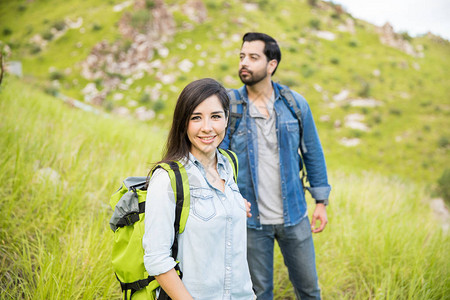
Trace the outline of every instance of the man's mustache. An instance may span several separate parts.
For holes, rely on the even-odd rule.
[[[242,72],[243,70],[244,72],[244,70],[250,74],[252,74],[252,72],[246,68],[242,68],[239,70],[239,74],[243,73]]]

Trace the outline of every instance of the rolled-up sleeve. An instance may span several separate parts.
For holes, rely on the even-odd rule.
[[[144,258],[144,264],[146,269],[150,276],[160,275],[167,272],[173,268],[176,264],[175,260],[171,256],[171,249],[174,239],[175,200],[170,183],[170,179],[168,174],[163,168],[155,171],[150,181],[146,200],[145,211],[145,230],[143,238]]]
[[[317,200],[327,200],[331,191],[331,187],[328,182],[327,170],[323,150],[315,123],[309,105],[303,97],[297,94],[297,100],[299,101],[302,113],[303,133],[303,141],[306,148],[306,152],[303,152],[303,157],[307,173],[308,180],[311,185],[307,188],[313,198]]]

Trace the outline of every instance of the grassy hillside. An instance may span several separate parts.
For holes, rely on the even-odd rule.
[[[158,159],[165,132],[148,124],[79,111],[12,78],[8,78],[5,87],[0,90],[0,146],[3,150],[0,154],[0,210],[4,217],[0,219],[0,299],[120,299],[119,286],[114,276],[110,262],[112,235],[108,223],[111,213],[108,203],[109,195],[113,193],[125,176],[146,174],[150,162]],[[422,186],[409,182],[382,176],[369,172],[363,176],[345,175],[335,169],[330,175],[334,186],[334,200],[328,211],[330,223],[325,232],[315,236],[318,270],[324,299],[444,299],[450,292],[449,235],[442,232],[427,204],[429,198]],[[293,299],[293,294],[279,251],[276,260],[276,299]]]
[[[146,175],[149,164],[159,158],[177,95],[188,82],[201,77],[212,77],[235,89],[241,85],[237,76],[238,56],[242,34],[248,31],[262,31],[274,36],[281,46],[283,57],[274,79],[288,85],[305,96],[314,114],[330,171],[330,182],[333,187],[328,211],[330,223],[325,232],[315,236],[320,282],[325,299],[445,299],[450,292],[449,238],[429,209],[430,195],[436,182],[450,164],[450,99],[450,42],[431,36],[412,38],[402,35],[418,55],[412,55],[382,43],[375,27],[345,13],[337,6],[318,1],[319,6],[311,7],[306,0],[200,1],[198,11],[206,14],[190,14],[192,1],[165,0],[164,8],[174,23],[174,32],[165,34],[167,41],[158,44],[148,61],[151,66],[145,72],[129,74],[116,73],[95,79],[84,78],[83,66],[100,41],[118,46],[114,60],[134,47],[133,41],[119,32],[119,24],[126,16],[139,31],[152,20],[151,12],[160,7],[161,1],[143,0],[144,9],[135,10],[133,3],[119,0],[13,1],[0,0],[0,47],[7,63],[19,60],[23,66],[23,79],[7,74],[0,88],[0,210],[4,217],[0,219],[0,299],[120,299],[120,293],[110,265],[111,233],[108,224],[111,211],[107,199],[126,175]],[[293,294],[278,252],[275,277],[277,299],[291,299]],[[99,114],[85,112],[63,103],[60,99],[63,94],[94,106],[104,112]],[[88,85],[105,94],[103,100],[95,102],[83,92]],[[142,108],[156,113],[150,121],[138,121],[136,111]],[[107,91],[107,78],[117,78],[121,84]],[[374,106],[358,106],[356,100],[366,100]],[[352,119],[358,126],[350,127]],[[118,116],[127,111],[128,117]]]
[[[308,99],[315,115],[331,169],[345,169],[349,172],[373,171],[412,179],[432,187],[449,164],[450,130],[448,124],[450,105],[448,97],[450,90],[450,45],[448,41],[429,36],[414,38],[402,35],[419,56],[411,55],[381,43],[376,28],[345,13],[339,6],[321,3],[320,7],[312,7],[305,1],[290,0],[245,2],[237,1],[204,1],[205,19],[194,21],[186,8],[191,1],[166,1],[164,6],[173,20],[176,31],[162,47],[155,50],[150,61],[152,67],[144,74],[133,75],[116,74],[124,86],[106,92],[106,78],[88,80],[82,76],[82,64],[98,42],[116,43],[126,51],[131,46],[129,37],[121,35],[118,30],[118,22],[127,13],[135,27],[147,20],[143,10],[135,10],[132,4],[117,12],[120,1],[93,1],[68,0],[63,4],[56,1],[2,1],[0,8],[0,39],[12,49],[6,60],[21,60],[26,80],[40,86],[51,94],[63,93],[80,100],[86,99],[82,92],[89,83],[107,94],[100,105],[108,111],[129,111],[132,116],[138,106],[156,111],[154,122],[167,127],[176,96],[187,83],[197,78],[210,76],[219,79],[228,87],[241,86],[237,76],[238,54],[242,34],[248,31],[263,31],[276,37],[282,48],[283,58],[275,79],[289,85]],[[376,107],[354,107],[352,99],[375,99]],[[347,122],[356,117],[367,129],[353,128]],[[39,47],[32,39],[37,35],[47,39],[46,46]],[[159,1],[146,0],[146,11],[151,12]],[[343,145],[347,141],[355,141],[360,144],[351,147]],[[62,23],[68,25],[59,34],[56,30]],[[333,41],[323,37],[320,32],[333,35]],[[67,27],[81,18],[82,22],[73,28]],[[347,94],[343,101],[334,100],[342,93]]]

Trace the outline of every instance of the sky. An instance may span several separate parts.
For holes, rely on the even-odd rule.
[[[340,4],[351,14],[356,18],[365,20],[377,26],[381,26],[388,22],[393,26],[395,32],[402,32],[406,31],[409,35],[414,36],[426,33],[429,31],[440,36],[450,40],[450,0],[333,0],[332,3]]]

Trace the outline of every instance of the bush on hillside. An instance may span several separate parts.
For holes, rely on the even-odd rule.
[[[439,193],[443,198],[446,204],[446,205],[450,207],[450,169],[446,168],[441,176],[438,180],[438,191]]]
[[[62,31],[66,26],[65,21],[63,20],[59,20],[61,21],[57,21],[53,24],[53,28],[54,28],[59,31]]]
[[[7,36],[12,34],[12,29],[8,28],[10,27],[6,27],[2,30],[4,31],[2,32],[4,36]]]
[[[309,22],[309,26],[314,29],[316,30],[320,30],[320,20],[316,19],[311,19]]]
[[[357,40],[355,39],[353,39],[347,44],[351,47],[358,47],[359,44]]]
[[[448,137],[443,135],[443,136],[440,137],[438,141],[438,146],[441,148],[446,148],[450,145],[450,141]]]
[[[49,41],[53,39],[54,35],[53,34],[50,30],[45,31],[42,35],[42,38],[45,40]]]
[[[52,71],[49,75],[49,78],[52,80],[60,80],[64,79],[65,75],[61,71],[55,70],[56,71]]]

